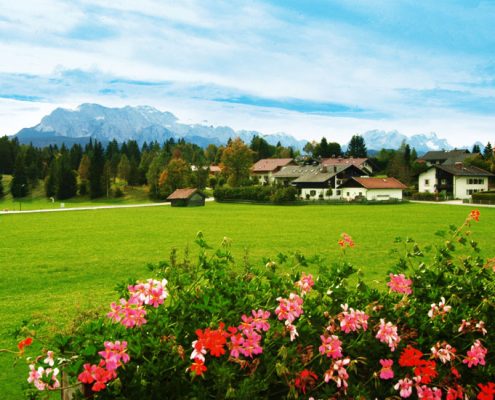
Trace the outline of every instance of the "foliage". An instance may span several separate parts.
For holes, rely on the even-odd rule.
[[[363,158],[367,157],[367,150],[365,142],[363,137],[359,135],[353,135],[349,143],[348,148],[346,154],[347,156],[357,158]]]
[[[30,360],[32,384],[56,389],[58,368],[73,382],[84,382],[83,390],[97,399],[154,399],[159,392],[173,398],[293,398],[306,397],[339,399],[404,398],[413,395],[418,398],[485,398],[493,386],[495,333],[489,328],[493,322],[495,291],[494,281],[495,261],[481,259],[476,241],[472,240],[471,225],[479,219],[479,212],[474,209],[459,229],[451,227],[448,232],[437,232],[441,240],[434,249],[430,246],[423,248],[412,239],[396,239],[397,264],[388,273],[388,291],[379,291],[366,285],[354,267],[346,261],[346,253],[356,250],[354,241],[346,233],[334,244],[341,247],[341,259],[329,266],[320,256],[308,259],[299,253],[283,254],[256,267],[247,262],[235,269],[229,239],[225,238],[220,249],[212,253],[202,234],[198,234],[199,257],[194,263],[187,257],[180,263],[174,251],[169,261],[150,266],[151,279],[136,284],[129,282],[119,287],[120,301],[111,305],[107,316],[79,321],[69,336],[58,335],[46,354]],[[302,272],[312,267],[318,269],[318,278]],[[425,255],[432,251],[431,261],[425,262]],[[281,267],[291,272],[285,274],[277,271]]]
[[[241,186],[242,185],[249,181],[249,173],[252,165],[253,151],[247,146],[244,143],[240,138],[234,138],[227,146],[223,152],[221,161],[222,165],[222,172],[226,175],[228,184],[233,187]]]
[[[191,182],[191,166],[185,161],[181,158],[177,158],[173,157],[169,162],[166,167],[161,174],[159,180],[159,186],[163,197],[167,197],[173,192],[177,189],[181,188],[185,188],[189,186]]]
[[[26,171],[24,154],[21,152],[19,152],[16,158],[13,174],[13,178],[10,184],[10,192],[14,198],[19,198],[26,197],[29,193],[29,186]]]
[[[89,181],[89,194],[92,199],[97,198],[103,196],[106,192],[106,187],[104,179],[104,173],[105,161],[103,148],[100,142],[96,141],[92,147],[89,153],[89,158],[90,160],[88,173]]]
[[[270,197],[275,189],[270,186],[254,186],[232,187],[227,187],[218,187],[215,189],[213,194],[215,199],[219,201],[230,200],[244,200],[253,201],[266,202],[270,201]]]
[[[291,186],[287,187],[283,187],[277,188],[276,189],[270,197],[270,201],[277,204],[280,203],[285,203],[292,202],[296,201],[298,192],[296,188]]]
[[[1,173],[0,174],[0,198],[4,197],[4,192],[3,181],[3,177]]]
[[[489,191],[491,192],[481,192],[473,193],[472,195],[472,199],[475,200],[491,201],[495,201],[495,192],[493,191]]]

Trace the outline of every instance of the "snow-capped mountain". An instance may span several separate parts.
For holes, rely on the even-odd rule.
[[[439,138],[435,133],[424,134],[420,134],[409,136],[402,134],[396,130],[387,132],[380,130],[371,130],[362,134],[368,150],[375,150],[377,151],[383,148],[392,149],[398,149],[404,141],[407,145],[408,143],[411,148],[415,148],[419,155],[428,151],[435,150],[450,150],[454,148],[444,139]]]
[[[178,139],[183,138],[187,141],[203,146],[210,144],[223,145],[231,138],[238,137],[249,143],[254,135],[262,136],[270,143],[275,144],[280,141],[282,145],[301,149],[306,143],[286,134],[267,135],[254,131],[237,131],[227,126],[210,126],[198,124],[191,125],[179,123],[177,118],[171,112],[163,112],[149,106],[110,108],[95,104],[82,104],[74,110],[59,108],[43,118],[39,124],[31,128],[24,128],[16,134],[21,142],[31,142],[35,145],[39,145],[81,142],[87,142],[91,137],[106,142],[115,139],[120,142],[136,139],[139,143],[157,141],[161,143],[170,138]]]

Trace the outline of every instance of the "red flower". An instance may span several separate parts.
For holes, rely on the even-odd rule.
[[[318,377],[315,373],[310,370],[305,369],[297,376],[294,383],[295,383],[295,387],[304,394],[306,393],[307,385],[311,388],[315,385],[318,378]]]
[[[452,366],[451,371],[455,378],[459,379],[461,376],[457,369],[454,366],[453,368]]]
[[[419,366],[422,362],[421,358],[423,355],[423,353],[409,345],[403,350],[403,351],[399,359],[399,365],[403,367],[414,367]]]
[[[462,400],[464,399],[464,395],[463,388],[459,385],[458,385],[454,388],[449,388],[447,392],[447,395],[446,400],[454,400],[458,399]]]
[[[200,329],[196,330],[196,334],[198,337],[198,344],[210,351],[210,354],[215,357],[219,357],[225,353],[226,336],[227,337],[231,335],[223,330],[224,324],[220,322],[219,328],[215,330],[211,330],[210,328],[205,329],[204,332]]]
[[[478,394],[477,399],[480,400],[494,400],[495,398],[495,383],[491,382],[489,382],[485,385],[481,384],[478,384],[481,390]]]
[[[32,345],[33,339],[29,337],[23,340],[18,343],[18,348],[21,354],[24,352],[24,347]]]
[[[478,222],[479,222],[479,218],[480,214],[479,210],[473,210],[470,212],[469,219],[472,219]]]
[[[207,369],[207,368],[202,360],[198,358],[195,358],[193,365],[192,363],[189,369],[197,375],[201,376]]]
[[[419,365],[414,370],[414,374],[419,377],[421,377],[421,383],[423,384],[427,384],[431,383],[432,378],[434,378],[439,375],[438,374],[436,370],[436,365],[435,361],[421,361]]]

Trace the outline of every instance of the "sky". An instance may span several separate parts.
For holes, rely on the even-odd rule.
[[[22,128],[37,125],[42,117],[58,107],[73,108],[82,103],[90,102],[112,107],[128,105],[149,105],[175,114],[181,122],[231,126],[235,129],[257,130],[265,134],[285,132],[299,139],[318,140],[324,135],[328,140],[346,143],[352,135],[372,130],[397,131],[409,135],[434,132],[454,146],[495,140],[495,0],[304,0],[243,1],[179,0],[21,0],[0,0],[0,134],[13,134]]]

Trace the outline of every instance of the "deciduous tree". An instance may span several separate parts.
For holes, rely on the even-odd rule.
[[[252,161],[253,151],[239,138],[234,138],[236,139],[230,141],[230,142],[223,152],[222,157],[223,172],[224,172],[227,178],[229,185],[233,187],[240,186],[248,182],[250,169],[252,165]]]

